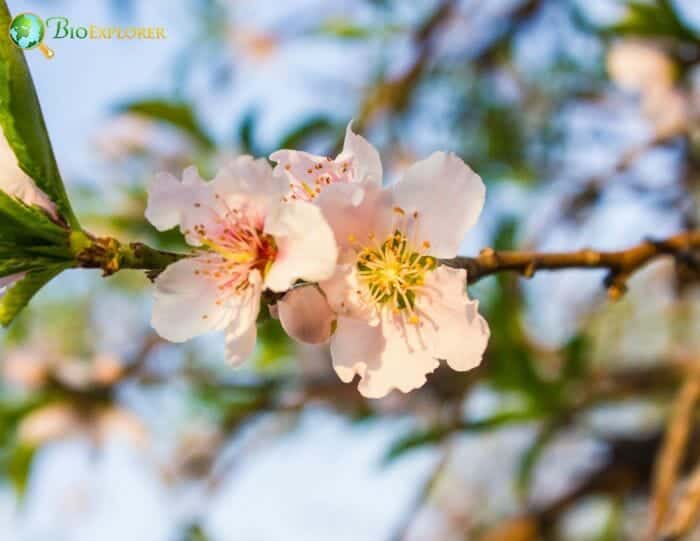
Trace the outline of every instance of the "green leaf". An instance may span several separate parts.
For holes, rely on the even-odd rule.
[[[37,394],[28,399],[12,400],[4,399],[0,399],[0,453],[13,445],[17,426],[23,417],[40,404],[44,398],[41,394]],[[0,457],[0,472],[5,464],[4,457]]]
[[[207,149],[211,149],[215,146],[213,141],[203,128],[190,105],[184,102],[176,101],[171,101],[164,99],[153,99],[130,102],[118,107],[118,112],[126,112],[135,113],[159,121],[165,122],[179,129],[188,134],[203,147]]]
[[[518,462],[516,473],[516,490],[519,496],[524,499],[528,494],[535,468],[538,463],[541,456],[557,432],[557,425],[554,423],[546,423],[539,431],[534,441],[521,455]]]
[[[438,426],[423,430],[418,430],[401,437],[392,443],[383,460],[383,464],[387,464],[392,462],[407,452],[424,446],[436,444],[443,440],[449,434],[454,431],[451,427]]]
[[[345,39],[365,39],[371,36],[373,32],[368,28],[360,26],[352,21],[344,18],[333,18],[325,21],[319,29],[319,33]]]
[[[365,40],[371,38],[384,38],[401,32],[405,32],[405,28],[399,25],[393,24],[384,24],[368,26],[363,26],[350,19],[341,17],[334,17],[326,20],[319,26],[318,31],[319,34],[347,40]]]
[[[12,197],[0,190],[0,243],[20,246],[24,245],[41,244],[68,245],[68,231],[51,220],[41,208],[28,206],[21,201]]]
[[[326,116],[315,116],[306,120],[300,124],[284,137],[280,143],[279,148],[286,149],[295,149],[302,148],[311,139],[315,137],[327,135],[335,135],[337,131],[336,127]]]
[[[6,327],[10,324],[36,293],[45,285],[64,270],[71,266],[71,262],[54,263],[43,269],[29,272],[25,277],[8,288],[4,295],[0,299],[0,324]]]
[[[208,538],[204,532],[201,526],[194,524],[189,526],[183,534],[182,541],[208,541]]]
[[[37,271],[42,269],[49,265],[53,264],[57,261],[49,258],[2,258],[0,261],[0,278],[9,276],[15,274],[25,272]]]
[[[622,535],[624,512],[624,505],[620,498],[611,498],[608,516],[599,535],[595,539],[595,541],[615,541],[621,539]]]
[[[254,133],[258,117],[257,109],[251,108],[243,116],[238,128],[238,140],[242,152],[254,155],[263,155],[268,154],[265,152],[261,152],[255,141]]]
[[[585,379],[589,374],[591,366],[590,361],[591,339],[584,334],[578,334],[569,340],[563,349],[564,363],[562,371],[561,378],[564,383]]]
[[[71,208],[56,162],[36,92],[23,52],[13,45],[10,39],[1,39],[0,44],[0,124],[5,136],[17,159],[19,166],[56,205],[60,213],[75,229],[79,229],[79,224]],[[11,16],[5,1],[0,0],[0,35],[7,37]]]
[[[20,497],[24,495],[28,482],[32,464],[36,451],[36,447],[22,444],[16,444],[8,456],[8,474],[13,486]]]
[[[31,397],[19,400],[13,399],[9,400],[0,398],[0,475],[9,479],[21,496],[25,490],[35,449],[17,442],[17,428],[22,419],[33,410],[46,402],[47,397],[41,393],[34,393]]]
[[[507,425],[533,421],[541,417],[543,412],[535,409],[527,408],[523,410],[503,411],[481,420],[467,422],[455,425],[438,426],[423,430],[417,430],[401,437],[392,444],[384,459],[385,463],[391,462],[408,451],[427,445],[439,443],[447,436],[457,431],[468,432],[480,432],[498,429]]]
[[[678,16],[670,0],[657,0],[653,3],[635,0],[628,3],[628,12],[626,17],[620,22],[608,29],[613,32],[626,35],[658,37],[670,37],[685,41],[695,41],[697,36]]]
[[[263,372],[275,372],[288,365],[288,363],[293,353],[291,341],[278,320],[270,318],[262,321],[258,324],[258,339],[256,351],[254,355],[253,362],[257,369]]]

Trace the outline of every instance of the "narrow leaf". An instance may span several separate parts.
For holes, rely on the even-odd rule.
[[[398,439],[391,445],[384,458],[383,463],[387,464],[392,462],[404,454],[417,448],[438,443],[449,434],[453,431],[453,428],[439,426],[424,430],[418,430],[410,433]]]
[[[0,278],[24,272],[38,271],[57,262],[55,260],[48,258],[39,258],[14,257],[12,258],[0,258]]]
[[[557,426],[551,422],[541,428],[532,444],[522,453],[519,459],[516,476],[516,490],[518,494],[522,499],[526,498],[530,488],[534,472],[541,456],[557,432]]]
[[[67,230],[55,223],[40,208],[27,206],[21,201],[8,195],[0,189],[0,243],[21,245],[26,244],[51,244],[58,245],[68,243],[68,234]]]
[[[21,444],[17,444],[8,457],[8,474],[13,486],[20,497],[24,495],[27,487],[32,464],[36,451],[36,447]]]
[[[326,116],[315,116],[306,120],[293,129],[290,133],[288,133],[280,143],[279,148],[288,149],[294,149],[301,148],[311,139],[318,136],[329,135],[335,135],[337,130],[331,121]]]
[[[44,269],[30,272],[21,280],[8,288],[2,297],[0,297],[0,324],[4,326],[8,326],[38,291],[52,279],[70,266],[70,262],[56,263]]]
[[[192,108],[188,103],[157,99],[132,102],[125,104],[117,109],[121,112],[126,112],[135,113],[159,121],[165,122],[179,129],[193,137],[195,140],[205,148],[210,149],[214,147],[214,143],[210,137],[206,132],[197,118]]]
[[[60,173],[58,169],[36,92],[23,52],[13,45],[10,39],[1,39],[0,44],[0,126],[17,159],[19,167],[42,189],[55,204],[62,215],[75,229],[79,228],[78,222],[71,208]],[[5,1],[0,0],[0,35],[7,37],[11,16]]]
[[[401,437],[394,442],[385,456],[384,462],[391,462],[405,453],[422,446],[436,444],[455,431],[470,432],[485,432],[503,427],[508,425],[529,422],[541,417],[542,412],[530,408],[522,410],[500,412],[481,420],[466,422],[454,425],[437,426],[424,430],[418,430]]]

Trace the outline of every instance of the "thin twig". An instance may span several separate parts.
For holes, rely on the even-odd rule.
[[[412,43],[417,52],[414,61],[399,77],[381,82],[369,90],[354,121],[354,129],[361,132],[379,112],[386,110],[400,111],[408,104],[415,88],[430,63],[435,51],[435,37],[438,31],[449,18],[456,4],[456,0],[443,0],[433,13],[424,24],[420,26],[412,37]],[[342,142],[341,138],[336,146],[338,150]]]
[[[591,249],[585,249],[573,252],[551,253],[542,253],[526,251],[495,251],[489,248],[482,250],[478,257],[460,257],[440,261],[444,264],[456,268],[466,269],[469,283],[473,283],[492,274],[508,271],[517,272],[528,278],[533,276],[536,272],[545,270],[549,271],[578,268],[587,269],[607,269],[609,272],[605,280],[610,296],[615,299],[625,293],[627,278],[655,259],[668,255],[679,257],[694,249],[700,248],[700,231],[689,231],[659,241],[647,240],[629,249],[618,251],[595,251]]]
[[[671,419],[666,433],[661,451],[655,464],[650,505],[650,521],[646,539],[653,541],[657,535],[669,510],[671,495],[675,486],[681,465],[684,460],[693,417],[693,411],[700,395],[700,370],[691,370],[688,374],[675,402]]]
[[[651,151],[668,144],[677,138],[677,134],[665,135],[656,136],[639,145],[623,151],[611,168],[605,173],[591,177],[584,183],[579,191],[572,195],[562,203],[560,215],[565,216],[574,214],[589,202],[598,199],[602,191],[611,179],[628,172],[642,157]]]
[[[675,541],[680,539],[696,526],[700,517],[700,463],[695,468],[691,475],[686,488],[668,523],[668,526],[663,530],[662,541]]]

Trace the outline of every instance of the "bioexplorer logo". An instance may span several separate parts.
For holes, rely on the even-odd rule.
[[[18,47],[25,50],[33,49],[38,47],[47,58],[53,58],[54,52],[43,43],[46,31],[44,21],[38,16],[32,13],[23,13],[14,17],[11,22],[9,28],[9,35],[12,42]]]
[[[164,27],[105,27],[93,24],[86,26],[72,25],[68,18],[59,16],[49,17],[45,21],[36,14],[27,12],[16,15],[12,20],[9,27],[9,36],[13,44],[24,50],[29,50],[37,48],[49,59],[54,56],[54,51],[45,44],[44,40],[47,34],[53,39],[104,40],[118,39],[123,40],[156,40],[167,39],[167,34]]]

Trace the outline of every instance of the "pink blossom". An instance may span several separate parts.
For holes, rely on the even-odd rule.
[[[479,176],[455,155],[438,152],[410,167],[399,182],[383,190],[377,184],[365,184],[362,188],[345,182],[326,187],[316,200],[334,232],[341,253],[334,277],[320,283],[331,312],[316,309],[312,318],[307,310],[278,310],[285,328],[303,329],[306,335],[322,336],[323,332],[314,333],[309,326],[328,328],[329,319],[336,319],[336,328],[330,339],[334,368],[343,381],[350,382],[356,375],[360,376],[359,390],[366,397],[381,398],[393,389],[408,392],[423,385],[428,374],[434,371],[443,359],[454,370],[466,371],[480,364],[489,336],[488,324],[478,313],[478,302],[469,299],[466,289],[466,271],[441,266],[438,259],[455,257],[465,232],[476,223],[484,203],[485,188]],[[301,288],[299,294],[313,295],[313,288]]]
[[[210,182],[203,181],[194,168],[186,169],[182,182],[169,174],[159,174],[150,185],[146,216],[157,229],[164,230],[179,226],[189,244],[197,248],[195,255],[172,264],[157,278],[152,325],[161,336],[176,343],[210,331],[226,329],[227,360],[236,365],[250,356],[256,343],[256,325],[262,290],[269,289],[276,292],[287,291],[298,280],[316,282],[331,277],[337,258],[337,249],[332,232],[318,207],[306,202],[282,203],[282,192],[266,161],[244,156],[232,161]]]
[[[286,198],[292,200],[313,201],[327,185],[339,183],[368,183],[380,186],[382,177],[382,167],[380,158],[376,149],[362,137],[353,133],[350,123],[347,127],[343,150],[335,159],[293,150],[279,150],[270,155],[270,159],[278,163],[274,170],[274,175],[283,180],[288,187]]]

